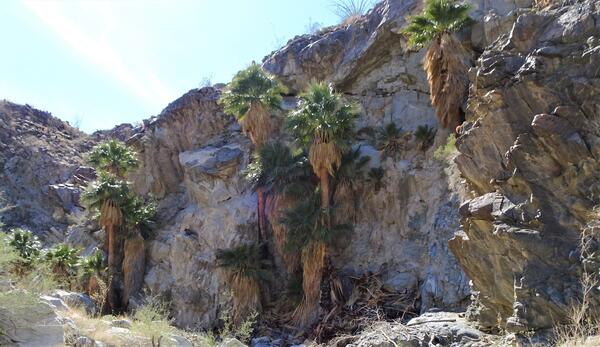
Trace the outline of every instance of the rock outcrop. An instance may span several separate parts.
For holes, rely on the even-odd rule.
[[[140,169],[133,176],[136,189],[141,193],[153,193],[159,200],[159,227],[148,247],[148,270],[144,281],[152,292],[168,295],[171,299],[175,323],[181,326],[208,327],[215,323],[218,317],[221,303],[227,301],[225,277],[216,268],[215,251],[220,248],[227,248],[256,237],[252,224],[256,222],[256,196],[241,177],[241,172],[249,163],[250,141],[241,132],[233,117],[226,115],[217,103],[221,91],[212,88],[191,91],[172,103],[140,133],[131,139],[130,143],[139,149],[142,162]]]
[[[43,241],[54,242],[62,242],[66,227],[83,211],[78,202],[82,184],[94,175],[93,170],[82,166],[83,162],[82,156],[93,144],[85,134],[46,112],[37,110],[27,105],[23,106],[5,101],[0,101],[0,221],[8,227],[24,227],[37,233]]]
[[[500,327],[513,332],[550,327],[557,323],[566,321],[571,307],[578,302],[581,292],[582,257],[595,251],[597,238],[589,224],[598,218],[594,208],[599,204],[600,128],[599,124],[600,76],[598,65],[600,61],[600,3],[596,1],[574,1],[570,4],[539,12],[531,11],[519,15],[511,30],[503,35],[484,51],[471,72],[472,85],[468,103],[467,122],[457,143],[460,154],[455,161],[476,197],[460,207],[462,230],[451,242],[451,248],[478,292],[479,308],[472,314],[484,327]],[[600,309],[598,295],[592,295],[589,304],[592,310]],[[581,239],[591,237],[590,249],[581,249]],[[589,271],[597,271],[596,263],[587,261]]]

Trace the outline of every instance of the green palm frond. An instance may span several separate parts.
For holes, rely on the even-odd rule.
[[[321,136],[334,142],[342,152],[346,151],[355,134],[355,120],[358,116],[358,111],[355,105],[345,102],[340,94],[334,92],[331,87],[324,82],[317,82],[311,84],[305,93],[300,96],[300,106],[298,110],[288,115],[287,122],[287,127],[290,132],[301,145],[308,147],[313,141],[316,136]]]
[[[299,250],[303,248],[312,241],[320,241],[326,244],[331,244],[341,235],[352,231],[352,226],[348,224],[341,224],[328,226],[326,222],[325,212],[321,207],[321,201],[319,193],[315,192],[291,208],[286,210],[281,218],[280,222],[286,225],[287,231],[287,238],[285,246],[286,250]]]
[[[9,245],[13,247],[17,252],[22,259],[26,261],[31,261],[40,255],[42,247],[41,243],[37,236],[33,235],[31,231],[26,230],[17,228],[11,230],[7,237]]]
[[[79,254],[79,249],[69,247],[68,245],[62,244],[63,245],[58,245],[51,249],[46,252],[45,257],[50,264],[54,266],[58,266],[64,269],[69,271],[74,269],[78,267],[80,263]]]
[[[88,155],[87,162],[98,170],[109,172],[117,176],[122,178],[132,169],[136,168],[138,164],[136,153],[128,148],[125,144],[115,140],[112,140],[95,146]]]
[[[98,274],[103,272],[107,269],[104,265],[104,258],[103,254],[100,250],[96,248],[93,254],[87,257],[80,259],[79,265],[85,274],[89,275]]]
[[[98,180],[90,184],[82,196],[82,200],[87,207],[93,210],[99,211],[106,200],[112,200],[116,205],[121,206],[125,204],[129,198],[130,192],[129,184],[125,181],[112,174],[105,172],[101,172]]]
[[[452,0],[426,0],[422,15],[413,16],[409,18],[409,25],[403,30],[404,34],[408,36],[410,46],[426,44],[442,33],[450,33],[458,31],[464,26],[470,24],[473,20],[468,16],[471,9],[471,5]]]
[[[427,125],[420,125],[422,126],[418,126],[414,134],[416,139],[421,143],[421,149],[425,149],[430,146],[433,142],[436,133],[436,129]]]
[[[368,179],[373,185],[375,189],[375,191],[379,191],[382,188],[383,184],[383,179],[385,175],[385,171],[383,168],[379,167],[377,168],[371,168],[369,172],[368,173]]]
[[[268,267],[269,269],[269,264],[264,254],[262,245],[258,244],[244,244],[228,249],[219,249],[216,251],[217,265],[218,266],[228,270],[232,274],[239,275],[248,278],[260,280],[267,280],[269,276]]]
[[[286,92],[285,88],[272,76],[268,74],[256,63],[252,63],[249,67],[238,72],[231,81],[221,97],[220,102],[223,105],[225,112],[233,115],[239,119],[243,119],[248,112],[252,103],[258,102],[269,109],[279,109],[282,101],[281,95]]]
[[[140,231],[146,239],[154,224],[154,217],[156,213],[157,205],[155,200],[151,198],[146,200],[140,197],[130,194],[120,207],[123,214],[123,223],[128,231]]]
[[[353,150],[351,149],[342,155],[341,164],[336,173],[335,180],[337,184],[346,184],[352,187],[365,178],[365,169],[371,158],[366,156],[361,156],[360,146],[357,146],[357,148]]]
[[[289,146],[279,141],[275,141],[266,144],[257,150],[253,155],[253,160],[248,166],[245,172],[246,178],[257,186],[264,188],[266,192],[288,195],[289,194],[294,195],[295,189],[299,188],[298,184],[303,184],[304,188],[308,190],[311,179],[311,172],[307,157],[305,153],[297,151],[293,151]]]

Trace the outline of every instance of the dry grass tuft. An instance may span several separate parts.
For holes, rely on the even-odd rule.
[[[597,209],[590,215],[591,221],[584,229],[581,238],[580,247],[581,261],[583,265],[583,270],[580,281],[581,283],[581,295],[579,301],[572,306],[569,317],[569,323],[555,328],[556,345],[563,347],[587,347],[598,346],[600,343],[600,315],[591,306],[595,300],[594,296],[600,281],[600,276],[597,268],[590,268],[598,263],[598,256],[596,246],[600,240],[600,221],[599,216],[600,210]]]

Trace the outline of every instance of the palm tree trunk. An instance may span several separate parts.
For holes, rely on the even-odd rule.
[[[108,239],[108,260],[109,274],[114,274],[116,267],[116,256],[115,252],[116,252],[115,246],[116,246],[115,238],[114,225],[107,225],[106,228],[106,236]]]
[[[107,302],[110,309],[111,313],[117,311],[118,307],[117,282],[117,274],[116,253],[116,241],[115,226],[109,223],[106,227],[106,236],[108,239],[108,268],[109,280],[107,296]]]
[[[265,195],[264,190],[259,186],[256,191],[257,192],[258,204],[257,203],[258,212],[257,210],[258,215],[259,237],[259,242],[267,239],[266,225],[265,220]]]
[[[321,191],[321,207],[325,212],[326,224],[329,228],[330,224],[330,194],[329,177],[329,173],[327,169],[322,166],[319,170],[319,175]]]

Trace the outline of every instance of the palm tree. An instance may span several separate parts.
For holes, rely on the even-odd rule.
[[[431,101],[441,126],[445,128],[454,128],[461,124],[463,116],[462,104],[467,95],[469,79],[467,74],[468,58],[464,49],[453,33],[471,22],[469,15],[471,6],[467,4],[461,4],[453,0],[426,0],[423,13],[410,18],[410,23],[404,32],[408,37],[410,46],[429,44],[427,51],[423,61],[429,84]]]
[[[355,220],[358,207],[358,192],[362,182],[366,179],[366,168],[371,158],[366,156],[361,156],[360,145],[352,149],[343,154],[340,166],[335,177],[335,191],[333,195],[335,204],[335,218],[340,224],[342,221]]]
[[[123,179],[128,172],[138,166],[138,161],[135,153],[122,143],[115,140],[111,140],[100,144],[93,148],[88,157],[88,163],[98,170],[109,172],[119,178]]]
[[[234,77],[221,97],[221,103],[224,107],[225,112],[232,114],[237,118],[241,125],[243,130],[250,138],[256,146],[260,146],[266,142],[270,135],[272,127],[271,120],[271,110],[280,108],[282,100],[281,94],[285,91],[281,84],[273,77],[264,72],[260,66],[254,62],[247,68],[237,73]]]
[[[266,144],[253,154],[253,159],[246,171],[246,178],[251,182],[267,196],[265,204],[266,213],[273,229],[276,252],[280,255],[288,271],[293,273],[299,266],[299,257],[297,252],[283,251],[286,240],[286,229],[284,224],[280,223],[281,212],[292,205],[295,200],[314,190],[311,180],[311,173],[305,153],[301,151],[294,152],[289,146],[279,141],[274,141]]]
[[[260,244],[244,244],[228,249],[220,249],[216,251],[217,265],[227,271],[233,293],[234,309],[234,321],[237,325],[249,314],[261,308],[261,302],[260,298],[261,292],[260,286],[261,280],[268,280],[268,263],[263,255],[262,248]]]
[[[118,308],[117,289],[117,284],[120,265],[119,263],[118,248],[117,231],[130,217],[132,210],[124,207],[131,207],[133,196],[130,190],[129,184],[125,179],[128,172],[137,167],[138,163],[135,153],[122,143],[114,139],[94,147],[88,157],[88,162],[100,172],[98,180],[91,184],[83,195],[84,200],[90,209],[99,211],[99,224],[105,229],[107,240],[108,266],[110,279],[108,304],[113,312]]]
[[[329,225],[323,217],[324,211],[321,205],[320,194],[315,192],[285,211],[280,223],[285,224],[288,231],[288,238],[286,242],[286,248],[290,250],[301,250],[301,257],[303,272],[302,280],[303,300],[294,312],[293,319],[300,326],[309,326],[318,317],[322,275],[329,245],[343,233],[352,230],[349,224]]]
[[[321,198],[321,206],[329,216],[330,194],[330,176],[334,176],[335,171],[341,164],[342,155],[349,147],[350,142],[354,135],[354,122],[358,115],[354,106],[343,101],[341,95],[333,92],[332,88],[322,81],[310,85],[305,93],[300,96],[300,108],[288,116],[288,122],[287,126],[290,132],[300,144],[309,148],[309,160],[314,172],[320,180]]]
[[[99,289],[99,281],[101,281],[102,275],[106,270],[104,263],[104,257],[101,251],[96,248],[93,254],[80,260],[80,266],[83,273],[84,287],[87,294],[93,297],[98,295]]]
[[[281,94],[285,91],[284,87],[273,77],[265,72],[259,65],[253,62],[249,67],[237,73],[234,77],[221,97],[220,101],[226,112],[235,116],[241,125],[244,133],[248,135],[255,146],[259,148],[267,141],[272,131],[271,110],[280,109],[282,100]],[[257,189],[259,234],[265,234],[265,219],[264,214],[265,196],[261,189]]]

